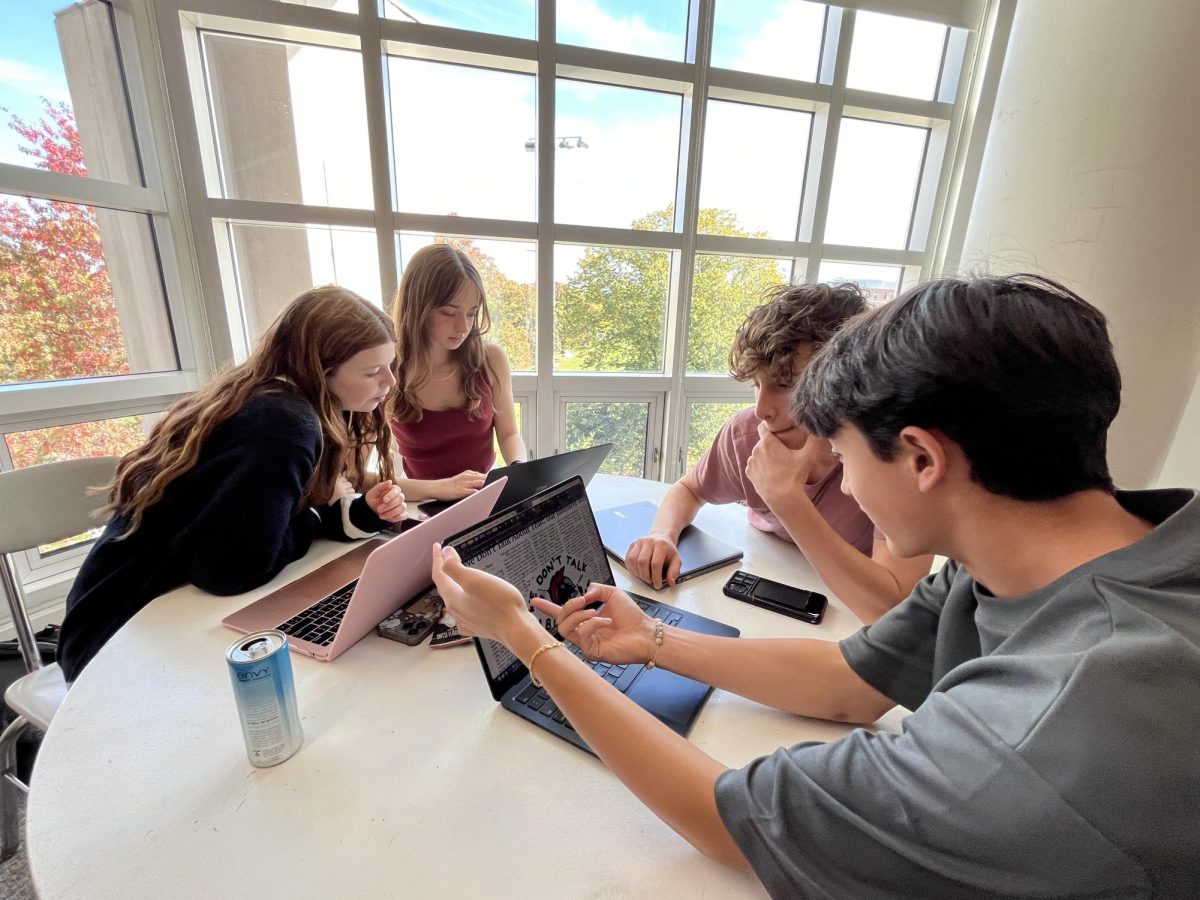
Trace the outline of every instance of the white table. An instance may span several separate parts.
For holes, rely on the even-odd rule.
[[[265,587],[238,597],[219,598],[185,586],[148,605],[107,644],[74,684],[39,752],[27,814],[27,843],[35,888],[45,898],[277,896],[298,897],[741,897],[764,895],[756,880],[707,861],[638,802],[598,761],[503,710],[491,699],[472,645],[432,651],[427,644],[411,647],[370,635],[331,664],[292,655],[306,742],[294,758],[273,768],[256,769],[247,762],[223,653],[235,635],[219,623],[223,616],[347,549],[345,544],[322,543]],[[691,741],[729,766],[739,766],[784,744],[838,738],[848,727],[793,716],[715,691],[691,733]],[[724,568],[657,595],[615,566],[617,583],[739,627],[744,637],[801,636],[837,640],[858,628],[858,621],[833,597],[823,625],[815,627],[723,597],[720,587],[734,568]],[[793,546],[748,527],[741,507],[705,507],[696,524],[747,551],[741,566],[755,573],[822,591],[826,588]],[[666,484],[599,475],[589,490],[596,508],[663,496]],[[901,712],[893,710],[880,725],[897,729]]]

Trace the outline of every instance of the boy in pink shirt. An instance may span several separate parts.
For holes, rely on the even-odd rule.
[[[851,317],[867,309],[867,301],[857,285],[800,284],[779,286],[766,303],[752,310],[737,332],[730,354],[731,373],[736,379],[754,383],[756,405],[735,415],[725,424],[699,462],[670,488],[660,506],[650,533],[629,545],[624,563],[630,572],[656,589],[674,584],[681,564],[676,544],[682,529],[692,522],[703,504],[738,502],[747,507],[749,524],[796,544],[837,597],[865,622],[873,622],[906,597],[919,580],[929,573],[932,558],[925,555],[908,559],[896,556],[854,500],[840,490],[842,469],[826,440],[812,437],[791,418],[790,390],[815,351]]]
[[[760,437],[758,428],[761,421],[753,409],[746,409],[734,415],[721,429],[710,447],[690,472],[690,485],[694,494],[705,503],[720,504],[735,502],[746,506],[748,522],[756,528],[795,543],[785,527],[758,493],[746,471],[747,464]],[[841,492],[841,465],[837,464],[814,483],[802,485],[808,499],[839,536],[861,553],[870,555],[876,529],[853,499]]]

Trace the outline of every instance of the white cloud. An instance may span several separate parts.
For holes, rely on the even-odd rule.
[[[684,50],[682,36],[655,29],[638,16],[627,18],[614,18],[593,0],[558,0],[556,9],[559,41],[627,53],[651,56],[659,58],[680,59]]]
[[[782,77],[812,79],[816,72],[825,13],[824,5],[803,0],[793,0],[779,5],[775,16],[764,23],[757,36],[746,41],[741,54],[731,66],[735,69]]]
[[[810,123],[808,114],[734,103],[712,102],[708,108],[705,143],[703,151],[700,207],[732,210],[736,213],[741,227],[750,232],[765,230],[768,237],[790,240],[795,238],[803,182]]]
[[[39,98],[44,96],[54,102],[70,102],[70,95],[62,72],[12,59],[0,58],[0,83],[4,88]],[[0,92],[0,105],[9,105],[6,97]]]

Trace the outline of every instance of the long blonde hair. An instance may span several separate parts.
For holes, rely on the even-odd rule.
[[[237,413],[253,395],[261,391],[282,389],[281,381],[291,384],[313,407],[320,423],[323,442],[320,457],[299,501],[298,508],[315,505],[332,495],[337,478],[345,471],[355,487],[363,487],[370,448],[377,450],[381,479],[395,478],[391,455],[392,437],[383,405],[368,413],[352,412],[345,418],[328,385],[328,378],[338,366],[361,351],[395,340],[394,330],[388,316],[356,294],[333,284],[311,289],[292,301],[261,337],[250,359],[221,373],[201,389],[175,402],[153,429],[145,444],[123,457],[110,488],[108,510],[130,518],[125,537],[139,528],[146,510],[162,498],[167,486],[197,463],[204,441],[217,427]]]
[[[478,292],[480,301],[473,326],[462,346],[451,354],[459,373],[470,417],[479,418],[482,398],[478,385],[479,374],[485,370],[486,356],[482,335],[488,331],[491,323],[483,281],[475,265],[464,251],[448,243],[436,243],[422,248],[414,254],[405,269],[393,301],[392,316],[398,331],[399,382],[394,408],[395,419],[402,422],[419,422],[423,411],[415,393],[429,378],[432,372],[426,335],[426,325],[435,310],[448,304],[464,283],[471,283]]]

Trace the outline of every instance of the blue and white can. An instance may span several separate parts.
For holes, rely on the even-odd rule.
[[[287,638],[280,630],[266,630],[246,635],[233,643],[227,650],[226,656],[249,760],[255,767],[269,767],[287,760],[299,749],[303,740]]]

